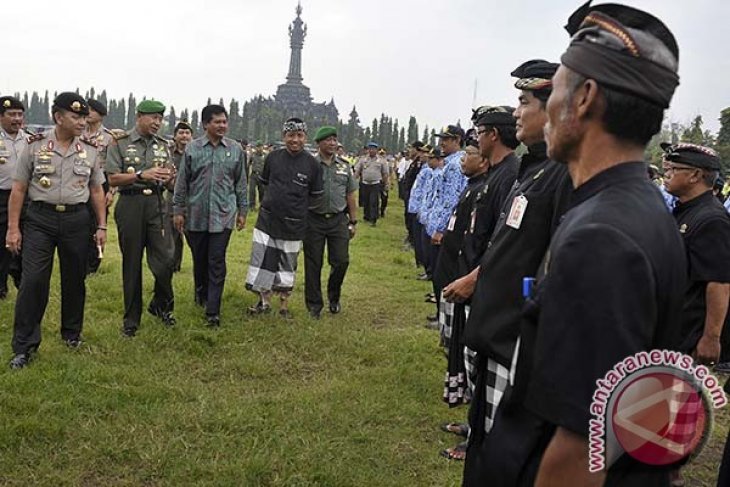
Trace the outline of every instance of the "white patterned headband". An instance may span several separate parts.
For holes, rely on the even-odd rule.
[[[306,123],[302,121],[296,121],[290,120],[285,122],[283,126],[283,133],[301,131],[307,132],[307,128]]]

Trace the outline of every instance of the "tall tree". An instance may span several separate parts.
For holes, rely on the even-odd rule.
[[[407,142],[412,143],[418,140],[418,125],[415,117],[410,115],[409,120],[407,135]]]
[[[721,111],[720,122],[720,127],[716,141],[716,147],[721,159],[721,163],[723,166],[723,174],[730,177],[730,106]]]
[[[130,93],[128,102],[127,115],[126,124],[127,128],[131,128],[131,126],[135,123],[136,117],[136,100],[132,93]]]

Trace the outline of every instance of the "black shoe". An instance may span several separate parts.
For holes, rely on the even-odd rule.
[[[14,355],[14,356],[9,363],[9,367],[12,369],[20,369],[26,367],[30,363],[31,359],[31,355],[28,353],[20,353]]]
[[[163,322],[163,323],[167,328],[172,327],[176,325],[176,320],[172,312],[166,312],[162,314],[161,318]]]
[[[156,306],[153,306],[151,302],[147,309],[148,312],[154,316],[158,318],[162,318],[164,314],[164,313],[161,309]]]
[[[260,300],[255,306],[251,306],[247,308],[247,313],[250,315],[254,315],[267,314],[271,312],[271,306],[268,304],[263,304]]]
[[[309,313],[309,314],[311,318],[316,320],[320,320],[321,316],[321,311],[310,310]]]
[[[122,335],[127,338],[131,338],[135,337],[137,329],[135,328],[126,328],[126,327],[122,329]]]
[[[438,321],[438,315],[430,315],[425,318],[429,321]]]
[[[330,302],[329,305],[329,309],[330,313],[335,314],[337,314],[341,312],[342,308],[341,309],[341,304],[338,302]]]
[[[433,278],[432,277],[431,275],[427,273],[424,273],[416,277],[417,280],[424,281],[429,281]]]
[[[211,316],[207,316],[207,326],[211,328],[215,328],[220,326],[220,317],[217,315],[209,315]]]
[[[80,348],[83,344],[84,343],[80,337],[78,338],[72,339],[68,339],[64,340],[65,345],[69,348],[72,349],[76,349]]]

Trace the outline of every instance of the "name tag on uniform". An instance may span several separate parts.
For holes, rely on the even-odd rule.
[[[520,195],[515,197],[513,201],[506,221],[506,225],[515,229],[519,229],[525,213],[528,204],[528,200],[524,195]]]
[[[453,231],[455,226],[456,218],[456,214],[452,214],[448,222],[447,229],[449,231]]]

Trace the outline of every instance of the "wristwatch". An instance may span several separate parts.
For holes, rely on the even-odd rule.
[[[138,181],[142,181],[143,179],[142,174],[142,170],[137,170],[135,174]]]

